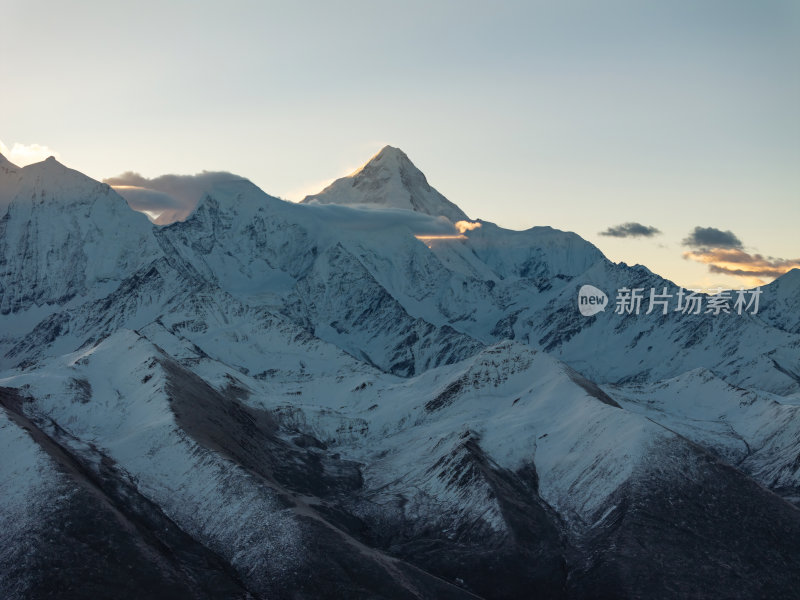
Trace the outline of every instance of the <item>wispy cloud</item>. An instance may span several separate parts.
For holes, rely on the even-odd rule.
[[[712,227],[702,227],[698,226],[681,242],[685,246],[696,248],[715,248],[742,249],[743,245],[740,239],[730,230],[725,231]]]
[[[139,186],[113,185],[114,189],[124,198],[132,209],[146,214],[154,223],[163,224],[185,219],[192,210],[186,202],[186,206],[179,200],[174,197],[154,189]]]
[[[192,212],[204,195],[218,183],[233,181],[246,181],[239,176],[226,172],[211,172],[205,171],[196,175],[179,175],[169,174],[150,179],[132,171],[128,171],[118,176],[105,179],[104,183],[112,186],[128,203],[132,209],[145,213],[155,224],[164,225],[177,221],[185,220]]]
[[[636,222],[627,222],[616,226],[610,227],[604,231],[600,232],[598,235],[622,238],[635,237],[652,237],[661,233],[661,231],[655,227],[651,226],[647,226]]]
[[[11,149],[0,140],[0,153],[16,166],[23,167],[35,163],[40,162],[51,156],[60,158],[60,154],[56,151],[44,145],[36,144],[23,144],[16,142],[12,144]]]

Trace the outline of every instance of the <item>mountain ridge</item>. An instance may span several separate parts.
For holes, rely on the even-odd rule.
[[[0,501],[0,591],[21,590],[13,599],[83,570],[69,560],[91,536],[106,553],[86,555],[86,581],[99,595],[114,596],[110,581],[96,575],[110,560],[131,565],[131,578],[144,578],[166,560],[177,567],[145,581],[156,588],[214,596],[213,589],[260,598],[377,597],[514,598],[532,594],[550,598],[637,597],[790,597],[800,584],[800,445],[800,332],[793,331],[795,272],[764,288],[762,315],[616,314],[611,310],[586,318],[577,311],[577,291],[587,282],[606,290],[673,285],[644,267],[615,264],[579,235],[543,227],[512,233],[484,220],[458,234],[449,217],[396,206],[368,209],[358,189],[346,205],[281,202],[245,180],[192,182],[200,201],[186,220],[156,227],[110,188],[48,161],[22,173],[23,190],[0,223],[0,449],[19,460],[0,464],[0,488],[17,490]],[[97,531],[85,509],[87,496],[62,490],[85,486],[89,477],[121,517],[119,529]],[[58,443],[75,468],[59,475],[51,444]],[[40,568],[17,562],[33,543]],[[144,536],[123,533],[132,522],[143,523]],[[54,527],[60,518],[79,529]]]

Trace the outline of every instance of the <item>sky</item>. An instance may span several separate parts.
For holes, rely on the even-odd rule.
[[[800,2],[793,0],[547,1],[345,1],[341,2],[169,1],[154,2],[3,0],[0,29],[0,152],[21,165],[54,154],[65,164],[100,180],[131,170],[145,177],[224,170],[245,176],[270,194],[296,201],[359,167],[387,143],[402,148],[438,190],[470,215],[516,230],[542,224],[576,232],[596,245],[612,260],[644,265],[681,285],[706,289],[758,285],[800,261]]]

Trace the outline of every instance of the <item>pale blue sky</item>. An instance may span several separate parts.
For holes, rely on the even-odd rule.
[[[800,1],[410,2],[150,2],[4,0],[0,24],[0,140],[6,144],[42,144],[59,153],[62,162],[99,179],[133,169],[147,176],[225,169],[248,177],[269,193],[296,200],[360,165],[385,144],[401,147],[428,176],[430,182],[469,214],[514,229],[546,224],[580,233],[616,260],[641,263],[687,286],[740,285],[736,278],[708,273],[705,265],[683,259],[681,241],[697,225],[733,231],[744,243],[746,252],[787,259],[800,259]],[[664,233],[649,240],[600,237],[597,232],[629,220],[655,226]]]

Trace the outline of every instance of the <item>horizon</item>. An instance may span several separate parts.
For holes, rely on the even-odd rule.
[[[589,3],[505,2],[493,6],[412,2],[386,20],[382,3],[351,2],[346,10],[311,1],[288,5],[244,2],[232,10],[213,2],[163,5],[145,0],[135,11],[91,0],[74,7],[56,3],[11,1],[0,26],[0,50],[16,59],[0,66],[6,89],[4,118],[0,118],[0,151],[17,164],[52,155],[100,181],[131,171],[150,179],[168,174],[225,171],[245,176],[269,194],[297,201],[356,169],[387,143],[403,149],[436,189],[470,215],[516,230],[543,225],[578,233],[616,262],[639,263],[686,287],[709,289],[758,285],[800,263],[795,224],[800,217],[800,75],[793,58],[800,53],[800,5],[789,0],[654,4],[625,0],[603,7]]]
[[[231,172],[205,170],[195,174],[178,174],[172,173],[145,179],[140,173],[126,172],[114,177],[99,179],[92,177],[97,181],[107,184],[125,199],[130,209],[144,214],[155,226],[164,226],[189,218],[199,203],[200,197],[195,194],[189,195],[171,190],[172,194],[166,194],[163,190],[150,188],[145,185],[163,177],[172,177],[188,181],[200,180],[207,175],[229,175],[247,180],[255,185],[265,194],[283,201],[297,204],[308,198],[321,192],[333,182],[356,175],[362,168],[387,148],[394,148],[406,154],[403,149],[395,146],[385,145],[367,161],[360,166],[324,184],[322,188],[297,199],[285,198],[270,192],[257,184],[245,175]],[[667,279],[677,286],[697,290],[708,295],[718,291],[756,288],[769,283],[792,271],[800,271],[800,259],[794,261],[779,275],[762,280],[758,278],[742,277],[728,278],[719,278],[714,285],[686,284],[643,263],[613,259],[606,251],[602,245],[575,231],[568,229],[563,229],[547,224],[537,224],[530,227],[551,227],[558,230],[577,234],[597,247],[612,262],[625,264],[631,266],[644,266],[654,273]],[[121,192],[127,188],[132,188],[164,196],[165,203],[161,209],[149,210],[132,206],[129,198]],[[0,151],[0,155],[17,167],[22,168],[54,159],[67,168],[75,170],[90,177],[80,169],[63,163],[56,153],[40,159],[32,153],[19,163],[12,161],[5,152]],[[183,204],[182,209],[189,208],[183,216],[158,223],[158,217],[174,208],[174,203]],[[459,229],[460,222],[454,224],[460,235],[446,236],[439,235],[433,236],[419,235],[415,236],[423,242],[430,238],[441,239],[464,239],[463,231]],[[497,223],[481,216],[470,216],[470,220],[474,222],[480,221],[492,223],[512,231],[525,231]],[[144,179],[140,182],[134,181],[137,185],[118,184],[113,181],[128,177]],[[186,190],[190,194],[197,191],[190,186]],[[381,210],[381,207],[371,207],[372,210]],[[5,207],[0,206],[0,210],[4,211]],[[414,166],[419,167],[409,158]]]

